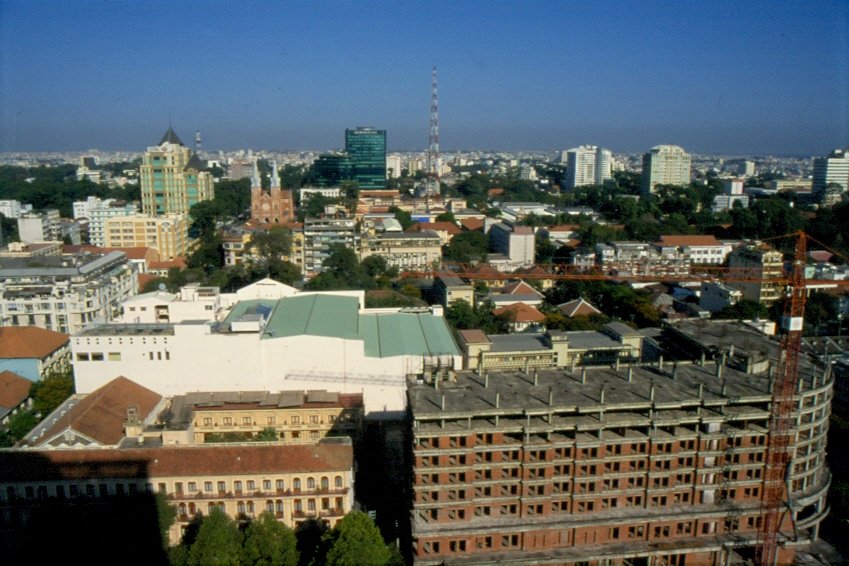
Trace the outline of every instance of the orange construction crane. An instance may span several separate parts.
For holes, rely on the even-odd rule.
[[[789,272],[775,278],[763,278],[746,268],[698,267],[700,274],[673,274],[662,276],[644,274],[636,275],[624,275],[605,272],[596,268],[574,268],[570,266],[537,266],[523,274],[497,274],[490,272],[479,273],[464,266],[446,272],[458,277],[469,279],[550,279],[555,280],[645,282],[661,280],[667,282],[717,281],[726,282],[767,282],[785,286],[786,303],[781,323],[780,359],[773,389],[769,421],[765,473],[755,560],[757,566],[777,566],[779,539],[785,509],[789,507],[790,486],[788,481],[794,445],[793,430],[794,397],[798,383],[798,365],[801,348],[805,303],[809,288],[825,284],[836,287],[849,287],[849,281],[831,280],[824,281],[806,280],[805,269],[808,235],[802,231],[769,240],[797,237],[792,265]],[[409,276],[431,276],[439,273],[419,273],[407,272]]]

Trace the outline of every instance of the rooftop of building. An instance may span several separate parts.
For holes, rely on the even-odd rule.
[[[723,245],[712,235],[661,235],[659,244],[666,246],[718,246]]]
[[[165,447],[112,450],[53,450],[40,452],[22,451],[0,451],[0,483],[24,481],[48,481],[54,479],[71,479],[88,480],[92,478],[133,478],[205,476],[225,473],[229,475],[331,472],[350,470],[353,464],[352,446],[337,441],[312,445],[261,445],[257,446],[239,445]]]
[[[0,276],[5,277],[52,276],[60,277],[64,276],[87,275],[115,261],[127,258],[125,253],[116,251],[103,254],[95,254],[87,253],[57,256],[43,256],[28,258],[0,258]]]
[[[0,417],[4,416],[12,409],[16,407],[26,400],[29,396],[32,385],[31,381],[11,371],[8,370],[0,372]]]
[[[43,359],[69,343],[69,335],[32,326],[20,327],[10,327],[0,327],[0,359]]]
[[[124,436],[124,424],[128,419],[128,410],[132,409],[140,421],[144,420],[163,399],[160,395],[143,386],[138,384],[123,376],[119,376],[89,394],[73,396],[49,415],[26,436],[22,442],[26,446],[36,446],[51,439],[63,431],[70,429],[102,445],[116,445]]]
[[[206,411],[233,410],[316,408],[363,408],[363,394],[345,394],[323,390],[312,390],[310,391],[285,391],[273,393],[266,391],[214,392],[195,392],[173,397],[169,407],[159,416],[159,420],[169,428],[187,428],[191,422],[193,413]]]

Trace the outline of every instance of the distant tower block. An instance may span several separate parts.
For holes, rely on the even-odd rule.
[[[201,132],[198,130],[195,134],[195,152],[199,154],[201,152],[202,146]]]
[[[276,160],[272,164],[272,172],[268,192],[262,189],[261,179],[256,161],[254,161],[251,194],[251,220],[258,224],[285,225],[291,223],[294,219],[294,202],[291,190],[285,190],[281,188]]]
[[[427,157],[427,171],[426,176],[425,191],[427,195],[438,195],[440,192],[440,184],[439,180],[441,168],[440,164],[439,143],[438,91],[437,90],[437,69],[435,65],[432,70],[432,84],[430,118],[430,126],[429,143]]]

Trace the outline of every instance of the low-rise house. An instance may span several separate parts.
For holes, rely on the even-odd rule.
[[[11,371],[33,382],[39,380],[52,373],[60,373],[70,368],[70,337],[66,334],[51,331],[36,327],[0,327],[0,371]]]
[[[513,303],[496,309],[492,312],[495,316],[507,322],[513,332],[520,332],[537,327],[545,320],[545,316],[533,306],[518,301],[518,303]]]

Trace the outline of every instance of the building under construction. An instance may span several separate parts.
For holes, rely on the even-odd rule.
[[[413,472],[411,485],[413,554],[415,564],[442,564],[677,565],[720,565],[745,563],[754,558],[761,521],[768,429],[779,354],[778,342],[741,323],[694,321],[666,328],[657,343],[663,355],[649,365],[614,364],[602,367],[557,367],[510,371],[483,370],[463,372],[445,380],[413,385],[409,388]],[[785,476],[790,497],[785,498],[779,537],[778,564],[791,564],[795,557],[815,555],[819,525],[828,512],[826,497],[830,481],[825,454],[833,381],[830,371],[805,358],[799,359],[792,460]]]

